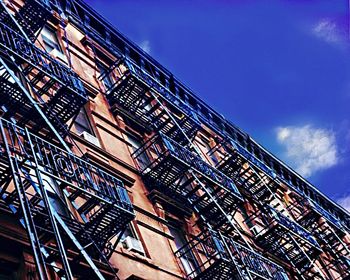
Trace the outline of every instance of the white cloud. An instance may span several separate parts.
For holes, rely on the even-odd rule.
[[[348,211],[350,212],[350,195],[349,195],[338,199],[337,200],[336,202],[339,204]]]
[[[142,50],[149,54],[150,54],[151,50],[150,41],[148,40],[146,40],[142,42],[141,41],[140,45],[139,45]]]
[[[291,164],[295,168],[297,172],[306,177],[310,176],[317,171],[328,168],[337,164],[339,160],[335,136],[333,132],[329,130],[319,128],[315,128],[310,125],[300,126],[277,127],[277,139],[280,144],[284,146],[286,157],[290,160]]]
[[[331,21],[330,19],[324,18],[314,25],[312,29],[313,34],[322,39],[330,43],[340,43],[342,40],[340,33],[337,26],[335,22]]]

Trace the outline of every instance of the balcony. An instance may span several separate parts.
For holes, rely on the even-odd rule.
[[[318,223],[321,217],[325,219],[336,231],[342,235],[346,235],[346,230],[342,224],[340,220],[333,216],[333,215],[323,208],[318,204],[309,199],[305,199],[305,204],[307,205],[308,211],[305,212],[300,220],[300,223],[304,225],[305,228],[309,228],[314,223]]]
[[[307,268],[310,264],[312,260],[322,253],[322,249],[312,234],[301,226],[284,215],[283,215],[272,208],[267,206],[261,213],[255,214],[255,218],[252,219],[254,225],[257,243],[271,253],[277,255],[297,268],[302,270]]]
[[[257,253],[234,241],[215,232],[212,231],[203,233],[191,240],[176,252],[175,254],[179,259],[187,276],[187,279],[199,280],[200,279],[214,279],[218,280],[231,279],[258,279],[285,280],[289,279],[284,269],[280,266]]]
[[[233,180],[234,180],[236,184],[246,191],[247,193],[258,201],[268,201],[271,199],[273,192],[277,189],[278,185],[275,174],[264,164],[254,157],[242,147],[230,140],[225,140],[212,149],[210,153],[216,153],[220,154],[221,159],[217,164],[217,168],[220,170]]]
[[[1,198],[13,213],[17,215],[23,224],[26,217],[33,221],[25,225],[26,229],[33,231],[33,237],[38,236],[37,243],[41,244],[40,254],[45,254],[44,258],[56,262],[59,258],[59,239],[65,240],[64,244],[72,244],[67,255],[74,259],[70,265],[75,267],[79,263],[74,256],[74,252],[82,253],[79,257],[91,265],[91,259],[105,260],[104,264],[109,265],[106,259],[112,253],[110,241],[115,239],[135,216],[132,205],[122,182],[100,168],[73,155],[64,151],[43,139],[2,119],[1,124],[2,131],[1,144],[2,151],[0,175],[1,181]],[[53,221],[60,226],[61,233],[56,233]],[[47,208],[45,199],[47,195],[51,210]],[[12,178],[16,184],[16,189],[9,183]],[[56,245],[50,245],[54,240],[58,240]]]
[[[0,14],[1,22],[5,24],[10,27],[17,32],[21,32],[18,26],[20,26],[25,34],[33,41],[35,41],[37,32],[44,26],[49,18],[52,14],[49,0],[25,0],[24,3],[12,17],[8,12],[6,7],[5,9],[3,2],[0,6]],[[17,24],[13,21],[16,20]]]
[[[22,124],[29,123],[35,110],[33,102],[38,104],[60,132],[64,129],[63,124],[77,114],[83,105],[87,102],[88,98],[83,85],[79,78],[73,71],[63,64],[52,58],[46,53],[27,40],[18,33],[2,23],[0,23],[0,54],[6,65],[2,64],[1,77],[1,82],[5,84],[7,88],[11,87],[10,91],[1,90],[2,97],[0,103],[1,106],[6,106],[6,112],[10,117],[18,113],[20,104],[26,108],[22,113],[26,113],[22,118]],[[18,79],[15,81],[9,77],[11,76],[10,72],[15,73],[28,82],[25,86]],[[32,102],[24,92],[27,88],[27,84],[32,92]],[[38,126],[44,126],[40,121]],[[14,62],[10,59],[14,56]]]
[[[205,162],[196,154],[185,148],[170,138],[161,133],[156,135],[149,140],[132,155],[136,164],[147,186],[157,189],[165,193],[169,193],[169,189],[174,194],[173,198],[182,200],[184,197],[196,209],[199,214],[204,216],[213,225],[217,227],[223,226],[227,220],[226,214],[229,215],[236,209],[238,203],[242,203],[242,197],[232,180],[209,164]]]
[[[305,199],[304,203],[306,210],[298,221],[303,227],[311,232],[317,239],[322,249],[330,255],[330,266],[341,274],[343,278],[350,277],[350,249],[344,237],[348,234],[340,221],[318,204],[308,199]]]
[[[155,129],[183,144],[188,142],[180,132],[178,127],[174,121],[176,121],[186,135],[192,139],[200,128],[200,123],[197,116],[193,110],[184,103],[173,96],[170,91],[147,72],[127,59],[119,60],[109,69],[107,73],[103,73],[99,79],[104,80],[108,79],[111,85],[107,88],[106,96],[113,111],[117,112],[122,112],[129,117],[149,129]]]

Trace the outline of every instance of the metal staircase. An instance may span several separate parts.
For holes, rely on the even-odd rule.
[[[0,55],[1,59],[0,70],[2,85],[1,91],[0,106],[5,113],[7,117],[20,116],[19,124],[24,125],[30,125],[34,130],[38,131],[48,127],[47,123],[50,122],[61,137],[65,137],[67,134],[66,122],[78,114],[83,105],[87,102],[88,98],[83,85],[79,78],[70,68],[54,59],[47,53],[39,48],[30,41],[12,15],[7,14],[10,19],[0,23]],[[2,17],[6,16],[7,10],[2,9]],[[15,25],[21,30],[13,30],[13,25]],[[12,19],[12,25],[6,25]],[[25,3],[30,2],[38,2],[36,1],[25,1]],[[42,6],[36,6],[37,9]]]
[[[313,264],[322,253],[322,249],[311,233],[290,218],[267,205],[265,205],[253,214],[247,219],[253,226],[255,234],[255,239],[257,244],[273,255],[277,256],[286,262],[291,264],[297,274],[306,279],[323,279],[318,270],[314,271]]]
[[[35,41],[38,33],[44,26],[52,14],[49,0],[36,0],[24,1],[23,5],[19,7],[19,8],[14,15],[10,14],[3,0],[1,0],[0,7],[0,18],[2,23],[8,26],[12,29],[17,32],[23,32],[28,35],[31,41]]]
[[[143,126],[154,130],[159,131],[183,145],[188,145],[188,140],[184,137],[183,132],[189,139],[193,139],[200,127],[200,123],[195,113],[184,103],[172,97],[173,102],[168,101],[171,96],[168,89],[164,87],[159,83],[145,71],[127,58],[119,59],[105,72],[99,78],[102,80],[108,76],[113,83],[106,91],[106,96],[113,111],[117,113],[123,113]],[[168,96],[167,100],[161,96]],[[157,94],[161,91],[162,95]],[[182,131],[179,131],[179,126]]]
[[[343,227],[342,223],[331,214],[316,203],[308,199],[306,199],[302,202],[307,210],[303,212],[301,216],[298,220],[298,222],[315,236],[324,252],[329,256],[329,261],[327,265],[327,269],[336,271],[339,275],[336,279],[350,279],[350,244],[344,239],[348,234],[346,229]]]
[[[60,279],[114,279],[117,272],[110,266],[104,250],[110,246],[110,242],[123,232],[128,223],[134,218],[133,208],[121,181],[95,166],[80,159],[74,155],[66,152],[33,134],[1,119],[1,195],[2,200],[15,215],[26,229],[32,246],[38,270],[38,278],[47,280],[49,273],[55,272]],[[80,216],[70,210],[76,208]],[[86,264],[90,269],[86,270]],[[67,204],[67,200],[72,202]]]
[[[133,154],[136,163],[147,185],[155,187],[161,191],[171,190],[174,195],[173,199],[182,198],[186,198],[188,202],[201,217],[216,229],[220,229],[228,233],[234,231],[232,217],[238,204],[242,202],[242,198],[238,190],[232,181],[226,176],[201,159],[198,155],[182,146],[170,138],[159,132]]]
[[[270,260],[227,237],[223,236],[221,233],[209,230],[202,233],[192,239],[175,253],[183,265],[187,275],[186,279],[205,280],[224,280],[228,279],[245,280],[285,280],[289,279],[285,271],[282,267]],[[188,261],[193,256],[197,256],[198,261],[189,270]]]

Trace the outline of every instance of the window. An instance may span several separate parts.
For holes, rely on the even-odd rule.
[[[131,144],[131,148],[130,146],[132,153],[133,153],[142,146],[142,141],[139,139],[133,136],[128,134],[127,137],[129,144]]]
[[[132,237],[136,239],[138,239],[138,237],[134,228],[132,225],[133,224],[128,224],[127,227],[124,232],[122,236],[121,241],[123,241],[128,237]]]
[[[83,133],[83,132],[87,132],[92,135],[94,135],[94,134],[86,112],[84,108],[82,108],[76,118],[74,125],[76,131],[79,135]]]
[[[142,147],[143,144],[141,140],[133,136],[128,134],[127,137],[129,144],[131,144],[130,150],[131,154],[132,154],[141,147]],[[141,169],[142,170],[149,165],[150,161],[145,151],[144,150],[141,154],[137,155],[137,163]]]
[[[110,74],[106,72],[108,71],[108,70],[106,66],[105,66],[101,63],[97,63],[97,66],[100,72],[100,75],[102,75],[102,82],[107,90],[111,88],[113,84],[113,80]]]
[[[41,176],[42,182],[47,194],[51,205],[56,212],[64,216],[69,216],[68,212],[67,207],[64,203],[61,197],[61,192],[59,187],[58,187],[61,183],[49,176],[41,172]],[[34,169],[30,169],[28,173],[28,176],[33,180],[31,181],[35,182],[37,177]],[[39,170],[48,172],[47,171],[45,166],[39,165],[38,168]],[[44,202],[42,199],[39,204],[44,207]]]
[[[195,257],[191,251],[187,251],[187,252],[183,254],[180,258],[180,260],[186,273],[188,274],[192,273],[193,276],[195,276],[195,273],[193,273],[198,267],[198,265],[197,261]],[[184,234],[181,229],[173,227],[174,226],[169,226],[170,233],[171,233],[174,238],[174,240],[177,250],[178,250],[188,243],[187,242],[187,241]]]
[[[50,53],[54,50],[56,50],[60,53],[63,54],[63,52],[58,40],[56,33],[56,31],[50,27],[46,26],[43,27],[41,34],[45,50]]]
[[[144,256],[145,256],[145,251],[142,242],[140,241],[135,229],[132,223],[130,223],[127,227],[123,234],[121,238],[121,242],[124,248],[130,251],[132,251]]]
[[[198,141],[197,139],[197,143],[201,146],[200,149],[201,152],[205,159],[208,156],[215,165],[218,163],[218,160],[209,143],[209,140],[205,139],[201,139],[201,141]]]

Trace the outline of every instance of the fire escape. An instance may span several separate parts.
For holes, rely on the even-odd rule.
[[[251,280],[256,279],[286,280],[289,279],[284,269],[280,266],[270,260],[227,237],[224,237],[220,232],[210,231],[206,231],[192,239],[175,253],[182,263],[185,264],[195,256],[197,257],[197,261],[190,267],[186,265],[184,269],[187,274],[187,279],[215,280],[226,279],[247,279]]]
[[[36,46],[31,40],[35,40],[34,34],[44,26],[47,18],[51,15],[47,1],[26,1],[14,17],[8,10],[4,3],[0,3],[0,43],[0,105],[4,117],[8,118],[16,116],[19,125],[27,125],[36,131],[49,128],[51,134],[63,137],[67,135],[67,127],[65,123],[76,115],[88,99],[83,85],[78,76],[64,64],[51,57],[48,53]],[[31,32],[25,33],[28,28]]]
[[[242,202],[242,197],[233,182],[223,174],[204,161],[196,154],[185,148],[170,138],[164,135],[159,133],[149,140],[138,150],[133,155],[138,165],[138,167],[147,185],[151,185],[161,190],[173,193],[173,198],[180,196],[186,199],[203,219],[212,225],[216,229],[220,229],[226,233],[230,233],[234,230],[231,223],[228,223],[229,215],[233,215],[238,203]]]
[[[304,207],[298,220],[301,225],[315,236],[324,252],[328,255],[326,267],[330,270],[337,272],[338,277],[329,276],[332,279],[350,279],[350,246],[347,242],[344,237],[348,235],[347,231],[339,220],[315,202],[309,199],[303,201]]]
[[[106,96],[114,112],[122,112],[136,121],[145,127],[159,131],[183,145],[188,145],[188,139],[193,139],[200,127],[200,123],[197,116],[190,107],[173,96],[170,92],[169,86],[163,86],[159,81],[158,74],[150,75],[143,61],[140,67],[127,58],[120,58],[112,65],[107,72],[102,74],[100,80],[108,75],[115,82],[107,89]],[[166,102],[166,107],[162,105]],[[188,137],[183,137],[185,133]]]
[[[322,252],[322,250],[312,234],[290,218],[287,210],[276,196],[276,192],[280,185],[280,182],[272,170],[252,155],[254,151],[249,152],[244,148],[229,138],[222,140],[218,139],[217,144],[209,153],[214,154],[220,159],[217,164],[217,168],[233,180],[241,191],[251,198],[252,202],[258,205],[258,209],[246,221],[252,229],[255,235],[255,239],[257,244],[268,252],[279,257],[292,265],[297,273],[308,279],[315,279],[315,277],[321,277],[318,270],[314,271],[313,265],[315,261]]]
[[[69,132],[65,123],[76,116],[88,98],[81,80],[71,69],[53,58],[35,44],[36,35],[52,15],[51,1],[31,0],[25,2],[19,9],[12,7],[16,11],[14,16],[2,0],[0,4],[0,104],[3,118],[0,122],[1,129],[0,186],[1,204],[14,214],[27,232],[37,270],[36,278],[49,279],[55,274],[56,279],[116,279],[116,270],[110,265],[108,260],[127,225],[134,217],[133,208],[122,182],[97,166],[81,159],[73,154],[63,139]],[[50,141],[59,142],[64,149],[54,145]],[[45,139],[35,135],[32,131],[45,135]]]
[[[213,239],[208,235],[203,234],[199,239],[193,240],[177,253],[180,260],[190,255],[199,258],[196,254],[197,247],[203,247],[208,251],[207,260],[188,275],[188,279],[231,279],[236,274],[238,279],[288,279],[282,268],[254,252],[251,246],[242,234],[239,226],[235,219],[235,214],[244,200],[233,180],[210,164],[197,149],[192,140],[201,127],[198,123],[198,118],[191,108],[173,94],[165,82],[160,81],[159,75],[155,75],[142,63],[140,67],[127,58],[118,61],[109,69],[108,74],[114,81],[113,85],[108,89],[106,95],[112,110],[130,117],[134,117],[135,121],[141,123],[153,135],[138,149],[132,155],[144,181],[147,187],[158,190],[170,197],[182,203],[186,202],[200,218],[201,224],[209,232],[218,236]],[[261,264],[259,268],[255,262]],[[106,73],[100,77],[105,77]]]

